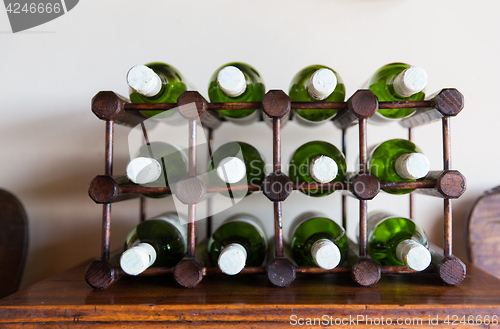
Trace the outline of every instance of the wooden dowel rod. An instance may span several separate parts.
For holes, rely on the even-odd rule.
[[[450,170],[451,168],[451,140],[450,133],[451,135],[450,128],[450,117],[443,117],[442,119],[443,141],[443,148],[444,170]]]
[[[449,199],[444,199],[444,256],[448,256],[452,255],[452,209],[451,200]]]
[[[392,182],[380,183],[380,188],[386,190],[410,189],[412,189],[436,188],[437,184],[438,183],[434,180],[423,180],[425,181],[421,181],[399,182]]]
[[[211,237],[212,233],[212,226],[213,220],[212,213],[213,209],[212,198],[207,199],[207,210],[206,231],[206,238],[207,240]],[[207,163],[209,162],[212,156],[212,148],[211,144],[213,141],[213,136],[214,130],[209,128],[208,131],[208,156]]]
[[[409,218],[413,220],[414,218],[414,196],[411,192],[409,195]],[[409,128],[408,129],[408,140],[412,142],[413,142],[413,132],[411,127]]]
[[[274,202],[274,215],[275,229],[276,257],[283,257],[283,240],[282,219],[282,202],[280,201],[276,201],[278,202]]]
[[[105,175],[112,175],[113,173],[113,154],[114,132],[114,123],[112,120],[108,120],[107,122],[106,120],[106,135],[105,144],[106,142],[105,149]]]
[[[191,258],[195,257],[195,253],[196,241],[195,234],[196,224],[195,226],[196,220],[196,204],[189,204],[188,207],[188,244],[187,257]]]
[[[448,256],[452,254],[452,208],[450,199],[445,199],[444,202],[444,255]],[[443,143],[443,166],[444,170],[451,170],[451,142],[450,121],[450,117],[443,117],[442,121]]]
[[[246,110],[258,108],[261,108],[261,102],[225,102],[221,103],[207,103],[207,110],[212,110],[216,111],[223,110]],[[347,102],[291,102],[291,109],[300,109],[304,110],[315,109],[347,109],[348,107]],[[129,112],[149,110],[165,111],[173,109],[177,107],[177,103],[124,103],[124,110]],[[379,108],[384,109],[417,108],[425,108],[434,106],[434,100],[430,100],[428,101],[410,101],[388,102],[379,102]]]
[[[282,171],[281,170],[281,119],[279,118],[273,118],[273,162],[274,172]]]
[[[367,253],[367,200],[360,200],[359,217],[360,215],[359,232],[359,257],[366,257]],[[360,172],[366,172],[367,168],[367,118],[363,118],[359,120],[359,140],[360,168]]]
[[[379,102],[379,109],[394,109],[413,108],[423,108],[432,107],[436,106],[434,100],[429,100],[425,101],[409,101],[387,102]]]
[[[143,196],[141,196],[140,199],[140,222],[144,222],[146,219],[146,198]]]
[[[197,122],[194,118],[189,121],[189,142],[188,161],[189,162],[188,169],[188,174],[192,177],[196,176],[196,170],[197,148]],[[195,234],[196,208],[196,204],[188,204],[188,246],[187,257],[195,257],[195,250],[196,238]]]
[[[105,204],[103,207],[102,237],[102,243],[101,256],[102,260],[108,260],[110,252],[110,237],[111,215],[111,204]],[[114,121],[108,119],[106,122],[105,151],[105,175],[112,175],[113,171],[113,152],[114,130]]]
[[[103,260],[107,260],[109,259],[110,249],[110,236],[111,214],[111,204],[108,203],[103,205],[103,211],[102,234],[102,246],[101,259]]]
[[[359,153],[360,171],[362,172],[366,172],[367,170],[367,119],[363,118],[364,119],[359,119]]]
[[[112,203],[138,197],[142,194],[150,194],[154,195],[171,194],[172,192],[170,187],[150,187],[133,184],[124,176],[111,176],[99,175],[91,183],[89,189],[89,193],[92,199],[98,203]],[[380,188],[388,190],[411,189],[435,189],[438,184],[437,180],[428,179],[423,181],[403,182],[380,183]],[[350,190],[352,182],[333,182],[324,184],[316,183],[291,183],[292,190],[301,190],[305,191],[312,190]],[[230,186],[206,186],[206,193],[218,193],[230,191],[233,192],[252,191],[253,192],[262,190],[262,185],[239,185],[233,184]]]
[[[362,257],[366,257],[367,255],[367,200],[360,200],[360,208],[359,213],[360,211],[359,240],[359,256]]]
[[[347,230],[347,196],[343,194],[342,193],[341,200],[341,207],[342,225],[345,230]],[[341,144],[343,156],[347,158],[347,153],[346,155],[347,149],[347,131],[344,127],[344,129],[342,129],[342,133]]]

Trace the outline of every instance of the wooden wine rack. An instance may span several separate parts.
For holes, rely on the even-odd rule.
[[[405,266],[380,266],[367,256],[367,202],[375,197],[381,189],[410,189],[444,199],[444,250],[431,245],[432,264],[424,272],[432,272],[443,282],[449,285],[457,285],[465,278],[466,268],[463,262],[452,254],[452,209],[451,200],[460,197],[466,190],[466,180],[460,172],[451,169],[450,118],[457,115],[463,108],[463,95],[455,89],[444,89],[425,101],[380,102],[370,90],[359,90],[345,102],[291,102],[289,97],[282,90],[271,90],[263,98],[261,102],[223,103],[208,103],[197,91],[188,91],[179,96],[177,104],[132,104],[126,99],[110,91],[99,92],[92,100],[92,112],[106,123],[105,173],[94,178],[89,187],[89,195],[96,203],[103,204],[102,243],[101,259],[91,262],[86,271],[86,281],[94,288],[105,289],[126,274],[110,258],[110,224],[112,203],[133,198],[141,198],[141,221],[145,219],[145,200],[141,193],[160,194],[175,194],[180,201],[188,205],[188,245],[186,257],[173,268],[150,268],[140,275],[173,274],[176,281],[183,287],[194,287],[207,275],[222,274],[217,267],[203,267],[195,257],[195,223],[197,203],[208,193],[218,192],[217,188],[199,182],[193,187],[193,180],[181,180],[172,192],[169,187],[145,187],[133,184],[126,177],[113,175],[113,143],[115,123],[133,127],[142,123],[147,118],[141,115],[140,110],[168,110],[178,107],[181,115],[189,121],[189,177],[196,177],[197,137],[197,118],[210,115],[210,111],[253,109],[260,108],[273,122],[273,173],[267,176],[260,187],[250,185],[241,187],[253,191],[261,190],[274,205],[275,257],[266,267],[245,267],[240,274],[266,274],[270,282],[276,286],[285,287],[293,282],[297,273],[350,273],[355,282],[363,286],[371,286],[378,282],[382,273],[410,273],[415,272]],[[296,267],[286,258],[283,247],[282,204],[292,191],[298,189],[349,190],[359,201],[359,245],[355,246],[351,241],[346,265],[327,270],[316,267]],[[346,130],[358,123],[360,171],[343,183],[310,184],[305,187],[291,181],[281,170],[281,121],[293,109],[339,109],[332,122],[342,131],[342,152],[346,153]],[[412,137],[412,127],[438,120],[442,120],[444,170],[430,173],[425,179],[412,182],[382,183],[367,170],[367,120],[379,109],[393,109],[398,108],[416,108],[416,114],[399,122],[408,129],[410,141]],[[342,195],[342,215],[344,229],[346,226],[346,196]],[[219,124],[213,116],[208,138],[212,140],[214,130]],[[207,236],[211,234],[211,218],[207,218]],[[413,199],[410,193],[410,218],[413,218]],[[279,194],[273,191],[272,184],[280,184]],[[195,111],[192,106],[184,106],[193,103],[197,106]],[[146,129],[142,125],[147,143]]]

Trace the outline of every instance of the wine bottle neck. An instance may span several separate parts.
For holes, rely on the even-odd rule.
[[[130,87],[137,92],[145,96],[150,97],[156,96],[160,91],[162,86],[162,82],[159,76],[153,70],[148,67],[144,65],[137,65],[132,67],[127,74],[127,81]]]
[[[412,269],[416,271],[421,271],[427,268],[430,264],[431,260],[431,256],[429,251],[426,247],[415,241],[411,239],[407,239],[402,241],[397,245],[396,250],[396,254],[397,258],[407,266]]]
[[[246,166],[243,160],[237,157],[227,157],[222,159],[217,166],[216,172],[219,177],[223,182],[232,184],[238,182],[244,178],[246,174]]]
[[[125,251],[122,255],[120,259],[120,265],[124,272],[130,275],[138,275],[143,272],[152,265],[153,265],[156,260],[157,255],[154,247],[147,243],[141,243]]]
[[[399,96],[404,97],[409,97],[421,91],[426,87],[427,83],[427,75],[425,71],[421,68],[412,66],[406,69],[396,76],[393,81],[393,86],[394,90]]]
[[[394,169],[399,176],[405,179],[418,179],[426,176],[430,169],[430,164],[428,158],[424,154],[420,153],[410,153],[401,155],[396,161]]]
[[[311,77],[308,83],[308,92],[310,96],[317,100],[322,100],[330,96],[330,95],[335,89],[337,84],[337,80],[336,76],[332,70],[324,68],[322,68],[315,71]]]
[[[320,183],[327,183],[332,181],[337,176],[338,172],[338,166],[336,162],[331,158],[327,156],[322,155],[312,160],[310,167],[310,174],[314,180]]]
[[[156,181],[160,177],[161,173],[161,166],[159,162],[155,159],[146,157],[138,157],[131,160],[127,166],[126,170],[127,176],[131,181],[137,184],[145,184],[150,183]]]
[[[237,97],[244,93],[247,86],[245,76],[241,70],[234,66],[226,66],[219,71],[217,77],[217,82],[222,91],[226,94],[231,97]]]
[[[329,270],[335,268],[340,262],[341,258],[341,254],[339,248],[331,241],[327,239],[318,239],[313,245],[311,249],[311,254],[316,264],[321,268]]]
[[[247,252],[245,248],[241,245],[237,243],[233,243],[226,246],[221,252],[218,259],[218,265],[221,271],[226,274],[230,275],[234,275],[239,273],[245,266],[247,257]]]

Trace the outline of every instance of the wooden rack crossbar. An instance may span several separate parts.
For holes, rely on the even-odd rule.
[[[134,127],[146,118],[138,111],[145,110],[169,110],[179,106],[181,115],[189,120],[189,159],[188,170],[190,178],[196,176],[197,140],[197,119],[207,111],[253,109],[259,108],[273,121],[273,173],[266,177],[262,185],[238,185],[230,187],[234,191],[240,190],[261,191],[274,204],[275,258],[270,261],[267,267],[247,267],[241,274],[266,274],[275,286],[285,287],[293,282],[297,273],[350,273],[356,283],[368,287],[379,281],[381,273],[413,273],[409,268],[402,266],[380,266],[367,256],[367,216],[368,200],[373,199],[381,189],[391,190],[410,189],[444,199],[444,220],[443,249],[431,246],[432,264],[425,272],[433,273],[444,282],[450,285],[459,284],[465,277],[465,265],[456,257],[452,255],[452,216],[451,199],[460,197],[465,191],[465,178],[457,170],[451,170],[450,116],[456,116],[463,108],[463,96],[455,89],[444,89],[424,101],[404,102],[380,102],[370,90],[359,90],[346,102],[290,102],[290,98],[281,90],[271,90],[263,97],[262,102],[232,103],[209,103],[197,92],[189,91],[181,95],[176,104],[132,104],[124,98],[112,92],[100,92],[92,99],[92,111],[106,123],[105,175],[98,176],[90,183],[89,194],[96,203],[103,203],[102,247],[101,258],[91,263],[86,272],[86,280],[92,287],[104,289],[124,275],[123,271],[110,260],[110,235],[111,203],[140,196],[140,221],[146,218],[146,203],[142,193],[159,194],[172,194],[170,187],[145,187],[132,184],[123,176],[113,176],[113,152],[114,122]],[[317,267],[296,267],[286,257],[283,246],[282,208],[284,202],[293,189],[310,190],[319,188],[330,190],[348,190],[360,201],[359,238],[358,247],[351,242],[347,265],[330,270],[324,270]],[[347,145],[346,132],[348,127],[358,123],[360,170],[346,182],[305,185],[291,182],[289,178],[281,172],[281,121],[293,109],[339,109],[333,121],[336,126],[342,129],[342,150],[345,155]],[[379,109],[394,109],[399,108],[416,108],[416,114],[400,122],[403,127],[409,128],[409,139],[412,140],[412,127],[441,119],[443,134],[443,170],[430,173],[425,179],[413,182],[380,183],[376,177],[367,171],[367,120]],[[203,267],[195,257],[195,229],[196,205],[202,198],[188,202],[188,249],[186,257],[173,268],[150,268],[141,275],[173,274],[176,281],[184,287],[194,287],[207,275],[221,274],[219,268]],[[346,196],[342,194],[342,224],[346,228]],[[216,186],[205,186],[205,192],[212,193],[228,191]],[[197,114],[183,110],[183,105],[196,104]],[[267,187],[273,184],[281,184],[282,190],[279,194]],[[211,216],[207,220],[207,237],[211,234]],[[413,217],[413,199],[410,193],[410,216]],[[213,140],[213,129],[208,127],[209,140]],[[174,191],[180,195],[180,191],[189,187],[183,186]],[[363,191],[356,189],[357,184],[363,184]]]
[[[347,109],[348,107],[347,102],[291,102],[291,109],[301,109],[305,110],[314,109]],[[212,110],[216,111],[223,110],[250,110],[252,109],[261,108],[261,102],[235,102],[229,103],[207,103],[207,110]],[[127,103],[123,106],[125,111],[142,111],[146,110],[165,111],[178,107],[178,103]],[[432,99],[428,101],[412,101],[390,102],[379,102],[379,108],[382,109],[417,108],[431,108],[435,106],[435,103]]]
[[[90,185],[89,192],[92,199],[97,203],[112,203],[138,197],[142,194],[151,194],[156,195],[173,194],[171,187],[167,186],[163,187],[149,187],[135,184],[131,182],[124,176],[113,176],[101,175],[94,178]],[[454,182],[439,180],[424,180],[404,182],[387,182],[379,184],[381,190],[422,189],[431,189],[435,190],[439,187],[449,190],[446,185]],[[312,190],[335,191],[349,191],[354,187],[350,181],[345,182],[319,183],[291,183],[289,187],[293,190],[298,190],[307,191]],[[243,185],[239,184],[232,184],[228,186],[218,186],[202,185],[206,193],[240,192],[249,191],[254,192],[263,190],[263,184],[257,184]],[[457,198],[453,195],[447,195],[431,194],[434,196],[444,198]]]

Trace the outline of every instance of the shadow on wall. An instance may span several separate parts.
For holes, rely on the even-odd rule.
[[[28,120],[0,129],[0,149],[5,160],[1,162],[2,176],[2,187],[10,190],[19,196],[27,211],[29,224],[30,242],[24,274],[21,284],[22,288],[67,269],[87,259],[100,257],[102,206],[94,203],[88,196],[88,186],[93,177],[104,172],[105,127],[103,122],[97,119],[87,108],[74,114],[33,120]],[[112,245],[115,248],[121,245],[126,234],[137,221],[139,209],[137,200],[114,206]],[[115,173],[124,173],[126,164],[129,158],[127,143],[128,128],[118,126],[115,130]]]

